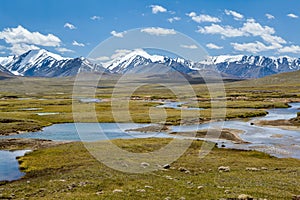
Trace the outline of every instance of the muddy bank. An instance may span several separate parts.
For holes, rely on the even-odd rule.
[[[35,121],[35,120],[18,119],[10,118],[6,118],[0,117],[0,135],[6,136],[9,135],[13,135],[20,134],[28,132],[36,132],[42,130],[44,127],[52,125],[52,123]]]
[[[134,131],[139,132],[145,132],[143,133],[150,132],[165,132],[170,130],[168,126],[164,125],[152,125],[148,126],[134,129],[128,129],[124,131],[129,132]]]
[[[36,149],[51,147],[62,144],[68,143],[70,142],[59,142],[50,140],[38,139],[19,138],[14,138],[12,139],[0,139],[0,150],[16,150],[25,149],[38,150]]]
[[[262,126],[275,127],[276,127],[287,130],[300,130],[300,114],[299,112],[297,116],[298,117],[287,120],[282,119],[274,120],[263,120],[255,122],[254,121],[254,125]]]
[[[207,129],[203,130],[198,130],[196,133],[196,136],[195,133],[195,132],[172,132],[169,134],[182,136],[189,137],[193,137],[195,135],[194,137],[196,138],[204,138],[219,139],[223,139],[232,141],[233,143],[240,144],[245,144],[249,143],[249,142],[242,140],[239,136],[239,134],[245,133],[241,130],[233,129],[227,129],[225,128],[221,130],[221,131],[217,129],[209,129],[209,133]]]

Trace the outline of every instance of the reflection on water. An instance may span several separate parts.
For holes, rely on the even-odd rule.
[[[30,150],[7,151],[5,150],[0,150],[0,181],[8,180],[6,181],[16,180],[20,178],[24,175],[19,169],[18,160],[17,162],[16,157],[21,156],[22,156],[27,152]]]
[[[175,109],[188,110],[203,110],[203,108],[195,108],[183,106],[183,105],[187,103],[183,102],[172,102],[168,101],[164,102],[158,101],[159,103],[163,103],[163,105],[156,106],[159,108],[171,108]],[[154,100],[153,102],[155,102]]]
[[[289,108],[285,108],[269,109],[268,112],[270,114],[260,119],[263,120],[270,120],[285,119],[289,119],[293,118],[297,116],[297,112],[300,112],[300,103],[291,103],[288,105],[292,106]]]
[[[56,115],[60,113],[57,112],[39,112],[41,113],[36,113],[37,115],[41,116],[52,115]]]
[[[100,99],[94,98],[83,98],[85,99],[80,99],[80,102],[85,103],[99,103],[102,101]]]

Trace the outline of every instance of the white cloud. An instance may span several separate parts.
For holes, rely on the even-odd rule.
[[[86,45],[82,43],[80,43],[74,40],[72,44],[73,46],[77,46],[84,47]]]
[[[72,24],[70,23],[65,23],[64,26],[64,28],[68,28],[72,30],[77,28]]]
[[[98,20],[102,19],[102,17],[98,16],[93,16],[89,18],[92,20]]]
[[[111,35],[112,35],[119,38],[123,38],[124,37],[124,33],[127,33],[125,32],[116,32],[114,29],[112,32],[111,30]]]
[[[66,48],[60,47],[56,48],[55,48],[58,52],[63,53],[73,53],[74,51]]]
[[[196,49],[199,48],[195,45],[179,45],[183,48],[192,49]]]
[[[182,19],[179,17],[174,17],[166,19],[171,23],[175,22],[173,21],[178,21]]]
[[[167,29],[159,27],[152,27],[150,28],[146,28],[141,30],[141,32],[143,32],[147,33],[151,35],[162,36],[168,35],[172,35],[176,34],[176,31],[173,29]]]
[[[224,37],[239,37],[243,36],[248,37],[252,36],[255,37],[259,37],[265,42],[270,45],[266,45],[261,42],[243,43],[244,44],[236,43],[231,43],[235,50],[242,51],[246,51],[250,52],[255,53],[262,51],[271,50],[282,48],[282,44],[288,43],[282,38],[273,34],[275,34],[274,28],[267,26],[263,26],[255,21],[254,19],[248,19],[243,25],[243,26],[239,28],[235,28],[231,26],[224,26],[213,24],[209,26],[199,27],[198,32],[205,34],[218,34]]]
[[[241,14],[235,11],[229,10],[225,10],[225,14],[230,16],[230,15],[234,17],[235,20],[240,20],[244,18],[245,17]]]
[[[159,5],[153,5],[149,6],[152,8],[152,13],[155,14],[159,13],[160,11],[162,13],[167,12],[167,9]]]
[[[20,54],[32,49],[36,49],[40,47],[37,46],[45,46],[56,47],[60,46],[61,40],[56,36],[52,34],[49,34],[45,35],[38,32],[31,32],[26,29],[20,25],[18,27],[14,28],[6,28],[2,31],[0,31],[0,40],[4,40],[6,43],[11,45],[12,46],[7,49],[10,49],[13,54]]]
[[[298,16],[292,13],[291,13],[287,15],[288,17],[293,18],[298,18]]]
[[[218,49],[223,49],[223,47],[222,46],[218,46],[218,45],[212,43],[208,43],[207,45],[206,43],[206,47],[210,49],[215,49],[220,50]]]
[[[248,52],[253,53],[258,53],[264,51],[273,50],[278,48],[277,46],[271,45],[268,46],[262,43],[263,42],[255,41],[257,42],[247,43],[231,43],[231,44],[235,50],[240,51]]]
[[[281,37],[267,34],[263,34],[262,36],[261,34],[261,38],[266,42],[274,45],[279,44],[286,44],[287,42],[282,38]]]
[[[244,26],[240,29],[244,32],[253,36],[260,36],[264,41],[273,45],[274,46],[275,46],[279,44],[285,44],[286,42],[284,39],[278,36],[272,35],[276,33],[275,32],[274,28],[267,26],[263,26],[255,21],[256,20],[250,19],[252,20],[247,20],[247,22],[242,25]]]
[[[91,60],[97,61],[101,61],[99,62],[106,61],[110,60],[110,57],[106,56],[102,56],[94,59]]]
[[[287,46],[282,48],[277,51],[280,53],[293,53],[297,54],[295,53],[299,54],[300,52],[300,46],[296,45],[290,45],[292,46]]]
[[[276,32],[274,28],[268,26],[264,26],[257,22],[253,19],[248,19],[243,25],[242,27],[236,28],[229,26],[224,26],[213,24],[209,26],[199,27],[198,32],[204,34],[218,34],[224,37],[229,37],[227,38],[234,37],[257,37],[262,38],[263,42],[258,41],[246,43],[231,43],[234,49],[238,51],[242,51],[254,53],[271,50],[281,49],[277,52],[287,52],[291,51],[298,52],[297,46],[283,47],[284,44],[287,44],[287,41],[282,38],[282,37],[275,35]],[[214,45],[209,45],[212,47]]]
[[[132,53],[132,50],[124,49],[118,49],[114,51],[116,52],[111,56],[111,59],[113,59],[124,56],[130,53],[131,51]]]
[[[193,21],[194,21],[198,23],[205,22],[215,22],[213,23],[221,22],[221,20],[219,18],[210,16],[211,15],[206,15],[202,14],[198,15],[194,12],[191,12],[185,15],[189,16]]]
[[[269,19],[274,19],[276,18],[272,15],[268,13],[264,15]]]
[[[219,34],[226,37],[234,37],[245,36],[245,32],[242,31],[242,30],[234,28],[231,26],[222,26],[215,24],[211,24],[213,25],[203,27],[199,27],[198,31],[197,32],[204,34]]]
[[[0,50],[6,49],[6,47],[2,45],[0,45]]]
[[[239,28],[235,28],[231,26],[224,26],[213,24],[209,26],[201,27],[200,26],[198,32],[205,34],[219,34],[226,37],[230,37],[251,36],[266,36],[262,39],[267,38],[271,38],[267,36],[271,36],[276,33],[275,32],[274,28],[267,26],[263,26],[255,21],[254,19],[248,19],[243,25],[243,26]],[[281,42],[286,42],[281,38],[276,36],[277,40],[281,40]]]
[[[268,26],[263,26],[255,21],[254,19],[248,19],[246,23],[244,23],[242,28],[240,30],[246,33],[248,33],[254,36],[267,35],[265,34],[270,35],[275,33],[275,30],[272,28]]]
[[[13,54],[20,55],[30,50],[35,50],[40,49],[40,48],[34,45],[27,44],[23,43],[16,43],[18,44],[13,44],[12,47],[9,48]]]
[[[5,40],[5,42],[10,44],[23,43],[38,45],[45,46],[59,46],[61,41],[58,37],[53,35],[53,34],[44,35],[38,32],[31,32],[19,25],[17,28],[6,28],[2,31],[0,33],[0,39],[1,39]]]

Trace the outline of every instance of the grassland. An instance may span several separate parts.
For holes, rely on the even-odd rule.
[[[288,107],[287,102],[294,101],[300,101],[299,88],[296,83],[274,84],[266,84],[266,80],[262,79],[260,84],[258,81],[246,81],[239,83],[226,83],[224,93],[212,92],[209,93],[207,86],[202,84],[193,84],[192,87],[195,92],[194,96],[186,92],[185,85],[181,86],[180,84],[168,83],[171,88],[176,88],[177,94],[176,94],[164,85],[154,83],[153,81],[138,88],[132,93],[124,86],[120,92],[114,92],[114,85],[117,81],[117,77],[107,77],[103,78],[95,90],[95,96],[90,97],[107,100],[99,103],[83,103],[78,100],[73,99],[73,92],[74,78],[58,78],[54,79],[38,78],[27,78],[9,79],[1,80],[0,97],[0,134],[5,134],[16,133],[26,131],[35,131],[55,123],[65,123],[74,122],[74,116],[81,116],[76,121],[87,122],[112,122],[116,121],[123,122],[129,122],[132,120],[139,123],[160,122],[164,121],[160,117],[162,113],[161,109],[154,109],[159,103],[150,102],[147,100],[177,100],[187,102],[184,106],[206,108],[205,110],[199,111],[186,111],[186,118],[194,118],[199,115],[199,121],[206,121],[211,119],[211,114],[213,108],[215,114],[214,119],[224,119],[224,109],[226,105],[226,114],[225,118],[229,119],[236,118],[245,118],[266,115],[265,109],[269,108]],[[166,109],[166,124],[178,124],[181,120],[181,114],[180,110],[172,109]],[[119,116],[126,116],[116,119],[113,115],[111,106],[113,101],[122,106],[127,103],[126,99],[130,99],[130,118],[126,115],[128,110],[125,106],[118,108],[117,112]],[[94,85],[88,78],[78,83],[88,91]],[[36,115],[40,112],[53,113],[60,113],[55,115]],[[221,102],[219,104],[215,102],[212,108],[211,102],[211,98]],[[96,117],[90,114],[96,112]],[[153,116],[158,119],[153,121]],[[150,108],[152,116],[149,115]],[[225,105],[224,99],[227,100]],[[73,108],[75,103],[76,109]]]
[[[202,160],[198,156],[202,141],[194,141],[188,150],[175,163],[168,163],[172,167],[167,170],[159,170],[144,174],[131,174],[119,172],[109,168],[94,159],[87,151],[81,143],[71,143],[55,146],[50,142],[43,146],[38,141],[3,143],[2,147],[7,149],[30,148],[35,144],[38,150],[34,151],[19,159],[21,168],[26,174],[23,179],[11,182],[2,182],[0,188],[0,198],[5,199],[131,199],[235,199],[241,194],[246,194],[257,198],[276,199],[291,199],[293,195],[300,195],[299,185],[300,161],[296,159],[280,159],[255,151],[241,151],[215,148]],[[165,109],[155,108],[161,103],[150,100],[176,100],[188,103],[182,106],[206,108],[202,110],[191,110],[185,111],[185,120],[193,122],[197,117],[200,122],[210,120],[213,112],[216,120],[224,120],[224,112],[226,107],[225,119],[246,118],[265,115],[267,108],[284,108],[288,106],[288,102],[300,101],[300,72],[286,74],[254,80],[225,84],[225,94],[217,92],[209,93],[207,86],[202,84],[193,84],[194,96],[185,91],[185,87],[175,83],[180,99],[169,89],[161,85],[152,82],[139,88],[129,95],[125,86],[121,92],[114,93],[114,84],[118,81],[112,77],[106,77],[93,89],[96,95],[84,97],[103,99],[101,103],[83,103],[78,99],[74,99],[73,92],[74,78],[49,79],[39,78],[29,78],[5,79],[0,81],[0,134],[6,134],[27,131],[35,131],[52,124],[74,122],[74,115],[77,122],[127,122],[132,120],[128,118],[126,105],[129,99],[130,116],[134,122],[143,123],[155,122],[169,125],[180,123],[182,118],[180,109]],[[155,139],[115,140],[114,144],[128,151],[139,153],[152,151],[166,145],[169,139]],[[91,82],[87,79],[79,83],[85,91],[91,88]],[[218,172],[218,166],[230,166],[230,172]],[[54,113],[60,113],[53,115],[38,115],[39,112]],[[114,101],[118,105],[115,111],[111,106]],[[104,140],[98,146],[105,146]],[[118,118],[114,118],[114,112],[118,114]],[[248,167],[253,169],[249,171]]]
[[[50,148],[46,148],[35,151],[19,159],[22,170],[27,173],[23,179],[9,183],[2,183],[0,190],[3,198],[26,199],[163,199],[167,198],[174,199],[207,199],[236,198],[241,194],[246,194],[258,198],[275,199],[289,199],[300,193],[299,185],[300,161],[295,159],[278,159],[259,152],[251,151],[241,151],[215,148],[209,155],[202,159],[198,157],[202,141],[194,141],[182,157],[173,163],[167,163],[172,166],[167,171],[163,169],[143,174],[130,174],[117,171],[107,167],[96,160],[90,155],[81,143],[66,144]],[[128,151],[138,153],[152,151],[160,148],[168,143],[169,139],[136,139],[134,140],[117,140],[113,143]],[[218,172],[218,166],[230,166],[230,172]],[[258,169],[254,171],[246,171],[248,167]],[[122,192],[112,192],[117,189]],[[99,147],[103,146],[100,141]]]

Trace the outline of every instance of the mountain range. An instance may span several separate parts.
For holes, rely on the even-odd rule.
[[[115,58],[107,62],[99,63],[95,63],[88,59],[83,57],[73,58],[66,58],[43,49],[31,50],[21,55],[17,56],[0,57],[0,70],[1,74],[31,77],[57,77],[74,76],[82,72],[94,72],[116,74],[123,74],[127,73],[136,74],[155,74],[176,71],[186,75],[191,75],[195,72],[199,71],[211,74],[211,72],[217,72],[222,74],[222,76],[240,79],[258,78],[280,73],[300,70],[300,58],[280,57],[274,57],[238,55],[224,55],[208,57],[207,59],[199,62],[194,62],[180,58],[171,58],[166,56],[156,55],[152,55],[141,49],[137,49],[130,52],[125,55]]]
[[[42,49],[40,50],[31,50],[19,56],[0,57],[0,71],[4,73],[8,71],[12,74],[19,76],[23,76],[48,77],[55,77],[74,76],[81,72],[102,72],[106,70],[102,66],[95,64],[91,62],[87,59],[83,57],[73,58],[65,58],[58,55]]]

